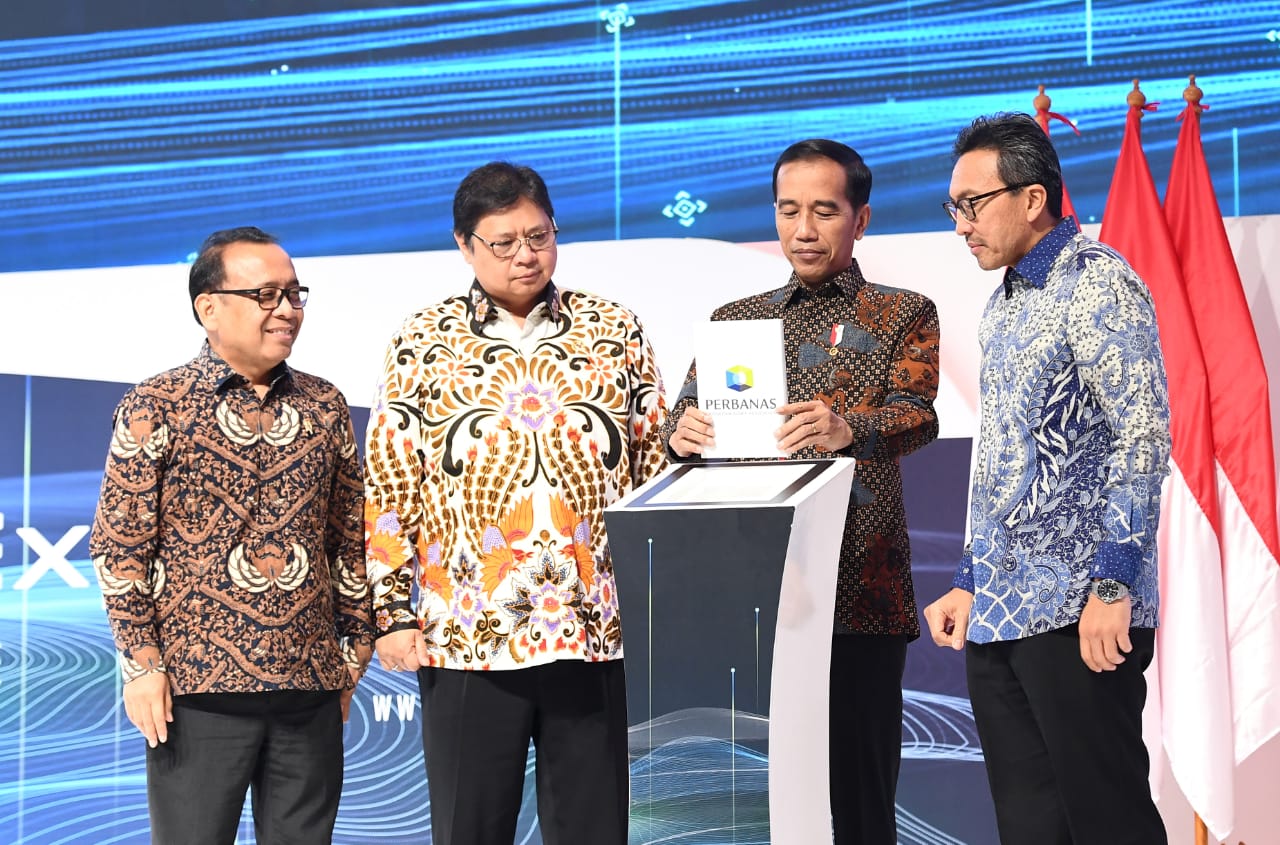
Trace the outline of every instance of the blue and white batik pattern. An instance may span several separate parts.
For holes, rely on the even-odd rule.
[[[1156,538],[1162,480],[1167,473],[1170,450],[1168,394],[1153,304],[1147,287],[1117,252],[1080,233],[1069,217],[1045,237],[1013,268],[989,302],[981,323],[981,432],[971,498],[970,540],[953,584],[975,593],[968,631],[969,641],[984,643],[1025,637],[1077,623],[1095,578],[1115,578],[1131,586],[1133,627],[1155,627],[1158,614]]]

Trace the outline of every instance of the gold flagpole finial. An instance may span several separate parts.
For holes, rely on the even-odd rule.
[[[1046,87],[1043,83],[1038,86],[1038,93],[1033,100],[1033,106],[1038,112],[1043,114],[1048,111],[1051,105],[1051,98],[1045,92]]]
[[[1188,106],[1195,109],[1197,113],[1203,110],[1201,106],[1201,101],[1203,97],[1203,91],[1196,84],[1196,78],[1195,74],[1189,74],[1189,85],[1184,89],[1183,98],[1188,104]]]
[[[1139,80],[1135,78],[1133,81],[1133,88],[1128,94],[1126,98],[1127,104],[1131,107],[1136,107],[1141,111],[1146,104],[1146,98],[1139,86]]]

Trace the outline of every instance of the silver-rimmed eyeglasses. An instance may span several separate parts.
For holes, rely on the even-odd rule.
[[[527,245],[533,252],[544,251],[554,244],[558,228],[554,228],[538,231],[521,238],[520,237],[498,241],[489,241],[474,232],[470,234],[488,247],[497,259],[509,259],[514,257],[520,250],[523,245]]]

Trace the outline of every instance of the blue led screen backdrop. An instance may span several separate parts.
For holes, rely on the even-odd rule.
[[[451,192],[464,172],[490,158],[514,158],[537,167],[553,187],[566,241],[685,235],[751,242],[773,238],[766,189],[773,159],[789,142],[813,135],[837,137],[860,149],[875,172],[875,233],[942,229],[950,139],[976,113],[1031,109],[1037,84],[1047,84],[1054,108],[1079,122],[1080,137],[1056,122],[1053,131],[1082,223],[1100,219],[1124,121],[1124,96],[1135,76],[1162,110],[1146,121],[1145,144],[1160,187],[1167,175],[1187,73],[1197,73],[1206,93],[1205,144],[1225,215],[1279,211],[1280,136],[1280,7],[1274,2],[986,2],[786,3],[659,0],[618,5],[575,2],[470,2],[404,6],[365,2],[90,3],[53,0],[9,8],[0,32],[0,271],[180,261],[204,234],[230,220],[251,219],[280,234],[297,254],[363,253],[448,248]]]
[[[872,236],[944,238],[857,246],[871,279],[926,290],[943,314],[944,439],[904,462],[917,592],[923,603],[947,588],[962,544],[973,402],[953,386],[971,383],[976,348],[964,303],[979,309],[985,288],[943,297],[975,272],[943,213],[954,133],[978,113],[1028,109],[1040,83],[1082,132],[1052,125],[1073,201],[1085,224],[1100,220],[1123,129],[1126,94],[1136,76],[1160,109],[1144,120],[1144,141],[1159,190],[1167,179],[1188,72],[1205,88],[1204,142],[1224,215],[1280,215],[1280,2],[994,2],[775,3],[656,0],[621,4],[570,2],[458,2],[413,6],[344,0],[227,0],[199,3],[44,0],[7,7],[0,25],[0,313],[22,306],[26,334],[0,334],[8,364],[0,365],[0,843],[146,843],[142,740],[124,717],[110,639],[86,547],[115,404],[128,385],[97,373],[117,352],[115,315],[137,310],[130,278],[159,265],[181,286],[190,253],[212,229],[252,222],[274,232],[317,280],[331,257],[346,257],[350,292],[318,283],[296,359],[335,341],[323,331],[339,300],[352,321],[386,307],[389,288],[422,302],[461,290],[463,276],[404,274],[386,255],[452,250],[450,200],[461,175],[494,157],[532,164],[548,179],[562,232],[559,281],[612,284],[653,330],[670,394],[683,378],[686,359],[673,342],[716,303],[782,282],[786,263],[742,245],[775,240],[768,178],[778,152],[801,137],[831,136],[856,146],[874,170]],[[994,842],[993,819],[959,656],[919,640],[908,657],[899,819],[902,843],[932,845]],[[633,742],[632,775],[661,785],[633,809],[632,841],[694,844],[767,842],[763,759],[720,713],[681,715],[666,746]],[[413,680],[374,668],[364,680],[346,731],[348,769],[336,840],[343,845],[428,842],[428,809]],[[385,333],[362,331],[349,366],[315,370],[340,382],[362,423]],[[189,359],[200,342],[180,291],[162,316],[190,335],[175,349],[167,324],[138,377]],[[111,286],[97,324],[82,314],[97,284]],[[539,842],[532,804],[525,802],[518,842]],[[55,350],[60,360],[80,355],[95,374],[44,366]],[[920,268],[915,257],[939,252],[939,270]],[[614,265],[629,284],[602,277]],[[254,841],[246,821],[239,842]]]

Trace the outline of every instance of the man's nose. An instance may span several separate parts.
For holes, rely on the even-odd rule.
[[[517,240],[517,251],[511,258],[518,263],[523,264],[531,263],[535,259],[536,251],[532,247],[527,239]]]
[[[282,295],[280,300],[272,311],[273,314],[279,314],[287,317],[292,316],[293,312],[302,310],[294,306],[287,295]]]

